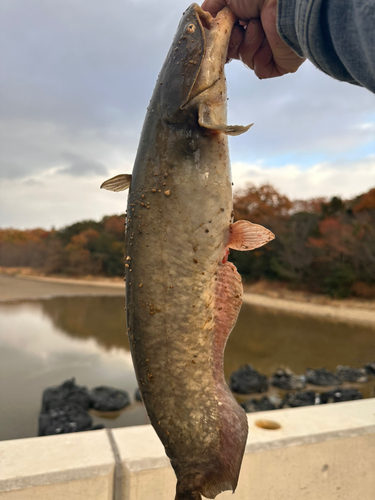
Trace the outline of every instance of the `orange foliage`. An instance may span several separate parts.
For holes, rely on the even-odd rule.
[[[106,231],[113,234],[117,237],[119,238],[123,238],[124,236],[124,224],[125,220],[123,216],[118,216],[114,216],[106,217],[104,223],[104,227]]]
[[[72,236],[71,241],[67,246],[67,249],[69,246],[74,247],[79,247],[86,248],[88,244],[95,240],[99,236],[99,232],[93,229],[89,228],[89,229],[83,231],[76,235]]]
[[[306,200],[293,200],[293,212],[305,212],[317,214],[321,214],[322,208],[322,204],[326,203],[327,199],[323,197],[319,197]]]
[[[326,243],[324,239],[322,238],[316,238],[310,237],[308,240],[309,245],[312,247],[319,248],[317,249],[322,249],[325,247]]]
[[[322,249],[325,248],[333,250],[336,252],[344,254],[350,254],[351,250],[350,245],[352,241],[353,229],[351,225],[343,223],[336,218],[328,217],[328,218],[321,220],[318,225],[319,231],[322,236],[321,238],[309,238],[309,244],[313,247]]]
[[[293,205],[292,204],[288,197],[277,192],[274,187],[266,183],[265,185],[258,187],[250,185],[243,191],[235,193],[234,198],[234,216],[235,220],[249,220],[253,222],[260,222],[271,218],[288,216]]]
[[[358,297],[368,299],[374,299],[375,297],[375,285],[370,285],[364,282],[357,282],[353,284],[352,288],[352,292]]]
[[[16,244],[20,244],[28,242],[39,242],[45,240],[49,236],[50,232],[43,229],[39,228],[28,230],[19,230],[10,228],[8,229],[0,229],[0,242],[11,242]]]
[[[101,270],[101,263],[92,259],[90,252],[84,248],[78,248],[72,244],[69,244],[65,249],[65,259],[66,257],[65,271],[69,274],[83,275],[90,274],[98,274]]]
[[[350,294],[365,297],[371,297],[375,289],[375,188],[353,200],[343,200],[339,197],[292,201],[267,184],[259,187],[249,186],[234,195],[234,220],[247,220],[264,225],[275,233],[276,238],[272,243],[253,252],[231,252],[230,257],[244,278],[249,280],[266,279],[288,281],[311,291],[328,293],[334,296],[346,296]],[[0,229],[0,265],[9,267],[22,266],[43,269],[46,273],[91,274],[124,275],[124,216],[106,216],[99,222],[88,220],[78,222],[59,231]]]
[[[321,221],[320,220],[319,227],[320,233],[324,236],[335,234],[340,234],[342,230],[342,223],[340,223],[337,219],[331,218],[327,218]]]
[[[353,212],[356,213],[367,210],[374,210],[375,208],[375,188],[374,188],[369,191],[361,196],[359,201],[353,208]]]

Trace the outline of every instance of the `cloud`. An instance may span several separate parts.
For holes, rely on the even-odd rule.
[[[78,179],[64,174],[59,171],[46,173],[37,181],[33,178],[17,184],[10,180],[0,180],[0,226],[10,226],[23,228],[39,226],[47,228],[58,227],[83,219],[100,219],[104,214],[124,213],[127,199],[126,193],[116,193],[100,190],[99,186],[104,180],[102,176],[83,176]],[[375,186],[375,154],[357,162],[329,162],[319,163],[306,169],[300,165],[292,164],[275,167],[262,161],[253,164],[234,162],[232,168],[235,191],[242,189],[249,183],[260,185],[264,183],[271,183],[282,193],[293,199],[303,199],[322,196],[331,197],[335,195],[350,198],[366,191]],[[119,168],[110,172],[109,176],[121,171]],[[123,171],[129,171],[126,165]],[[14,203],[18,199],[23,203]]]
[[[11,160],[7,161],[2,162],[0,170],[0,178],[3,177],[10,179],[14,179],[26,177],[24,176],[28,174],[28,169],[26,165],[20,165]]]
[[[129,144],[130,140],[125,130],[121,133],[114,128],[104,129],[83,127],[78,130],[72,130],[57,122],[49,121],[36,123],[30,118],[26,120],[10,120],[0,119],[1,150],[0,159],[0,178],[24,178],[43,174],[57,168],[64,169],[66,174],[76,175],[80,172],[85,174],[94,173],[106,176],[108,168],[115,168],[117,164],[124,164],[133,162],[135,152]]]
[[[233,163],[232,167],[235,189],[240,190],[246,187],[247,183],[252,183],[258,186],[265,183],[270,183],[282,193],[293,199],[304,199],[323,196],[327,197],[338,196],[350,198],[367,191],[375,186],[375,154],[356,162],[325,162],[314,165],[306,169],[300,165],[285,165],[281,167],[273,167],[262,162],[258,164],[249,164],[238,162]]]
[[[327,159],[333,155],[342,154],[366,144],[371,144],[375,153],[374,112],[374,96],[367,90],[345,83],[336,81],[319,71],[308,60],[296,74],[283,76],[275,79],[260,81],[240,63],[231,62],[227,70],[229,95],[228,108],[230,121],[234,123],[255,123],[247,134],[231,140],[231,153],[234,160],[241,161],[288,154],[303,156],[303,161],[309,162],[309,156],[318,154]]]
[[[94,193],[89,192],[103,177],[131,171],[147,106],[157,77],[186,4],[186,0],[127,0],[111,0],[105,3],[101,0],[33,0],[4,0],[0,22],[1,45],[7,48],[2,55],[2,105],[0,121],[0,188],[8,190],[0,198],[0,224],[26,226],[66,224],[87,217],[99,217],[114,210],[115,203],[108,198],[108,205]],[[295,165],[295,178],[289,173],[296,191],[310,192],[303,173],[318,164],[333,165],[337,162],[352,161],[353,177],[362,160],[375,151],[375,128],[374,97],[369,91],[331,79],[306,62],[296,74],[270,80],[258,80],[251,71],[236,60],[227,65],[229,122],[244,124],[251,122],[256,123],[248,133],[230,140],[230,150],[233,163],[256,166],[265,178],[270,174],[283,185],[283,176],[290,172],[286,166]],[[325,191],[340,189],[346,194],[347,187],[335,181],[334,175],[326,178]],[[16,189],[11,179],[22,181]]]
[[[99,220],[106,214],[120,214],[125,212],[127,197],[126,193],[116,193],[100,190],[100,185],[107,177],[99,176],[89,176],[77,178],[72,176],[65,175],[59,172],[49,172],[44,174],[41,181],[31,183],[27,181],[16,184],[11,180],[0,180],[0,227],[16,227],[20,228],[41,227],[49,229],[53,227],[60,228],[68,224],[85,219],[92,219]]]
[[[108,174],[107,168],[103,163],[99,161],[82,158],[76,155],[70,153],[66,153],[62,155],[68,162],[69,160],[70,165],[66,167],[62,167],[60,170],[61,174],[70,175],[77,177],[91,175],[102,175],[104,176]]]

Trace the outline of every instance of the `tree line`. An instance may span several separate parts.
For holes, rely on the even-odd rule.
[[[231,251],[230,259],[237,267],[245,282],[253,282],[258,280],[281,281],[294,288],[339,297],[357,296],[364,298],[375,298],[375,188],[350,200],[334,197],[330,199],[318,198],[307,200],[291,200],[268,184],[259,187],[249,186],[234,196],[234,220],[245,219],[265,226],[275,233],[276,239],[265,246],[251,252]],[[124,215],[105,216],[100,222],[91,220],[81,221],[58,230],[35,229],[31,230],[0,229],[0,266],[13,267],[31,267],[47,274],[124,276]]]

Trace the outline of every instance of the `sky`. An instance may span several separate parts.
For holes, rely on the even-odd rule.
[[[183,11],[189,3],[179,0],[35,0],[0,0],[0,44],[2,48],[0,67],[0,227],[31,228],[36,227],[59,228],[83,219],[99,219],[106,215],[125,212],[126,195],[99,190],[99,186],[107,178],[120,173],[131,173],[144,117],[153,88]],[[228,87],[228,124],[255,124],[246,134],[229,139],[234,189],[243,189],[249,183],[261,184],[268,182],[293,199],[326,196],[353,197],[375,186],[375,96],[367,90],[331,79],[306,61],[295,74],[269,80],[260,80],[239,61],[232,61],[226,68]]]

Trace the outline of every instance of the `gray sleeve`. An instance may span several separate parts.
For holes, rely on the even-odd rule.
[[[278,0],[278,31],[283,40],[301,57],[306,57],[321,70],[334,78],[364,87],[375,93],[375,0]]]

